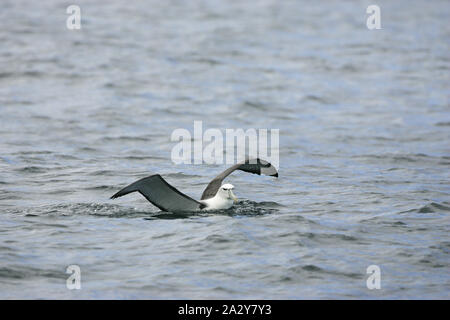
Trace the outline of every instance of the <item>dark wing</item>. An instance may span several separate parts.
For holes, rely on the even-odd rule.
[[[112,196],[111,199],[114,199],[136,191],[142,194],[147,200],[160,209],[164,211],[178,212],[189,211],[195,211],[201,209],[204,205],[197,201],[182,193],[168,183],[158,174],[156,174],[137,181],[124,188]]]
[[[204,191],[202,195],[201,200],[208,199],[214,197],[222,184],[222,181],[229,175],[236,170],[239,170],[259,175],[263,174],[265,175],[278,177],[278,173],[275,167],[268,162],[257,158],[255,159],[248,159],[229,168],[224,171],[212,180],[208,185]]]

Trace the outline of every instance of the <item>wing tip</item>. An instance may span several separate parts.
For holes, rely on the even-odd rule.
[[[115,199],[119,197],[119,196],[117,192],[116,194],[112,195],[109,199]]]
[[[123,196],[131,192],[135,191],[137,190],[127,190],[128,187],[126,187],[122,189],[110,197],[110,199],[115,199]]]

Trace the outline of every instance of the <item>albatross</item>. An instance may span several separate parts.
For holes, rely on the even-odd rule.
[[[181,192],[171,185],[158,174],[155,174],[139,180],[127,186],[116,193],[110,198],[113,199],[126,195],[133,192],[138,192],[146,198],[151,203],[162,211],[179,212],[207,210],[214,210],[229,209],[233,204],[237,202],[237,199],[233,192],[234,186],[228,183],[222,185],[223,180],[232,173],[237,170],[248,172],[254,174],[278,177],[278,173],[275,167],[268,162],[257,157],[256,159],[247,159],[237,164],[230,167],[221,173],[208,184],[199,201],[192,198]]]

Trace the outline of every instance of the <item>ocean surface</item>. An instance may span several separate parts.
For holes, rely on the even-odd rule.
[[[82,30],[67,30],[67,1],[39,1],[5,0],[0,3],[0,299],[207,299],[450,299],[450,1],[375,1],[381,8],[381,30],[368,30],[366,8],[374,1],[80,1]],[[133,181],[157,172],[181,191],[198,200],[207,183],[229,165],[173,164],[171,134],[178,127],[193,131],[194,121],[202,121],[204,128],[280,129],[279,179],[236,172],[225,181],[233,184],[240,202],[231,209],[219,212],[178,214],[161,212],[136,193],[111,201],[108,197]],[[81,289],[68,290],[66,268],[75,264],[81,269]],[[367,289],[368,267],[374,265],[380,268],[380,289]]]

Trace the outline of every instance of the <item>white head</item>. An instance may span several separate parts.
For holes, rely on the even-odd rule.
[[[232,200],[236,203],[238,200],[234,194],[232,190],[234,189],[234,186],[231,184],[224,184],[219,188],[218,195],[228,200]]]

